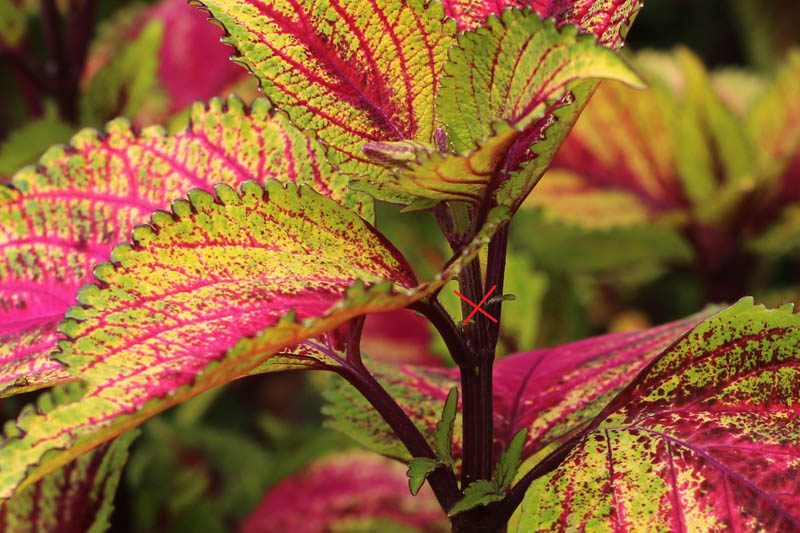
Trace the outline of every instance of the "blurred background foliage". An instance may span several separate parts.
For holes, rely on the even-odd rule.
[[[34,163],[51,144],[65,143],[82,127],[98,127],[120,115],[140,127],[160,123],[172,131],[185,127],[189,104],[234,91],[248,101],[256,96],[256,82],[243,69],[227,60],[229,50],[218,42],[222,30],[205,22],[205,15],[180,0],[151,2],[71,0],[0,0],[0,179],[7,179],[22,166]],[[114,531],[225,531],[238,527],[276,483],[323,456],[340,453],[353,445],[346,437],[322,427],[320,384],[327,379],[290,374],[251,378],[201,396],[147,423],[133,448],[117,498],[112,522]],[[500,351],[506,353],[528,350],[601,333],[637,329],[690,314],[710,300],[705,280],[690,268],[650,257],[654,233],[632,231],[622,240],[600,241],[567,229],[539,224],[536,210],[523,210],[513,225],[505,291],[516,298],[505,306]],[[771,75],[800,36],[800,4],[795,0],[648,0],[628,38],[627,50],[669,50],[680,44],[689,48],[710,68],[747,69],[765,76]],[[377,359],[435,365],[447,364],[443,344],[418,316],[403,314],[368,319],[363,349]],[[378,206],[378,225],[408,256],[421,278],[429,278],[448,257],[447,243],[433,237],[438,231],[430,213],[401,214],[393,205]],[[797,259],[782,258],[770,263],[769,274],[753,274],[760,299],[782,301],[797,299]],[[29,398],[24,396],[2,401],[2,417],[10,419]],[[442,292],[445,305],[457,315],[459,304],[449,287]],[[347,530],[369,530],[374,526],[350,517]],[[619,265],[622,250],[637,269]],[[734,288],[720,296],[733,300],[741,295]],[[396,515],[380,523],[399,527]]]

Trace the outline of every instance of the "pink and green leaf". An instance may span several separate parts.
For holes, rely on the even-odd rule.
[[[800,50],[795,50],[789,54],[772,82],[766,87],[755,101],[748,114],[748,126],[750,133],[758,148],[756,152],[763,171],[767,177],[777,181],[781,186],[781,193],[789,193],[792,201],[799,201],[797,184],[800,183],[799,173],[788,168],[798,156],[800,149],[800,127],[797,119],[800,114],[800,91],[798,83],[800,79]],[[778,177],[783,174],[789,179],[784,182]]]
[[[677,110],[669,97],[659,87],[635,91],[619,83],[602,82],[553,161],[549,170],[533,195],[526,200],[525,207],[542,207],[553,216],[578,226],[599,228],[642,224],[658,217],[680,212],[687,204],[676,169],[677,165],[671,121]]]
[[[18,172],[10,184],[0,187],[0,243],[6,259],[0,266],[0,333],[5,339],[0,367],[0,395],[44,384],[51,378],[39,375],[40,370],[57,370],[56,364],[48,359],[55,337],[54,326],[74,299],[78,288],[90,280],[92,267],[105,260],[114,244],[127,238],[134,225],[146,221],[151,212],[164,208],[191,188],[211,189],[218,182],[235,186],[251,178],[261,182],[273,178],[306,184],[369,217],[372,209],[357,193],[348,192],[346,179],[334,173],[319,144],[294,129],[282,115],[274,112],[265,100],[257,100],[249,110],[235,97],[225,102],[213,99],[207,107],[196,105],[188,130],[171,136],[154,127],[137,133],[123,120],[110,123],[104,136],[87,129],[75,136],[70,147],[53,147],[43,158],[39,166]]]
[[[746,137],[741,119],[715,91],[715,84],[696,56],[681,48],[670,54],[639,53],[635,63],[652,85],[646,91],[636,91],[618,84],[601,84],[551,165],[536,193],[529,197],[523,207],[539,211],[541,234],[565,235],[569,238],[541,239],[534,245],[542,248],[541,256],[560,265],[578,258],[584,270],[605,272],[662,269],[670,263],[690,261],[695,254],[711,268],[720,260],[719,250],[726,245],[710,245],[699,237],[711,233],[731,240],[726,227],[738,224],[744,202],[753,197],[759,178],[754,172],[753,149]],[[615,250],[613,265],[596,261],[605,255],[584,250],[586,244]]]
[[[519,531],[565,531],[590,527],[608,530],[742,530],[795,531],[800,525],[800,501],[797,496],[796,480],[800,466],[798,395],[800,320],[788,306],[770,311],[745,299],[701,323],[664,351],[619,394],[588,427],[571,442],[568,456],[554,471],[536,480],[529,488],[523,504]]]
[[[443,532],[448,530],[448,524],[431,491],[426,486],[415,498],[409,494],[403,464],[363,452],[350,452],[336,455],[312,464],[307,469],[291,476],[273,487],[242,525],[242,532],[279,531],[303,531],[311,533],[321,533],[329,531],[397,531],[406,533]]]
[[[447,52],[455,37],[455,24],[446,20],[439,2],[383,0],[368,3],[350,0],[299,0],[294,2],[231,0],[203,0],[202,4],[229,34],[225,41],[234,46],[240,56],[236,58],[257,76],[266,95],[300,127],[314,132],[329,147],[331,159],[350,173],[372,175],[379,170],[360,150],[368,142],[416,140],[431,143],[435,127],[434,100]]]
[[[722,195],[740,196],[753,172],[752,151],[740,119],[721,99],[715,90],[713,80],[698,58],[686,49],[680,48],[669,54],[642,53],[635,57],[635,64],[651,84],[646,91],[638,91],[616,84],[602,83],[556,157],[547,176],[553,187],[550,191],[542,191],[531,199],[535,204],[547,206],[554,215],[576,217],[571,207],[575,202],[596,203],[603,208],[574,223],[585,226],[612,225],[632,225],[661,220],[674,226],[685,224],[690,214],[703,221],[714,222],[722,218],[722,213],[710,213],[718,207]],[[619,220],[622,205],[631,218]]]

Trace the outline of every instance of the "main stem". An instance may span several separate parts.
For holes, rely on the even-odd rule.
[[[497,323],[480,313],[474,315],[474,320],[465,332],[472,357],[464,364],[460,364],[462,391],[463,442],[462,488],[477,480],[491,479],[494,461],[493,414],[493,366],[496,347],[499,337],[504,276],[507,249],[508,225],[501,228],[490,241],[484,283],[479,260],[474,260],[466,266],[459,278],[460,287],[464,295],[474,302],[480,302],[491,288],[495,287],[492,297],[483,305],[487,312],[495,318]],[[478,508],[454,519],[453,528],[457,533],[502,531],[505,527],[505,520],[497,516],[489,508]],[[474,309],[466,304],[462,309],[466,316]]]
[[[474,322],[465,330],[472,355],[465,364],[460,365],[462,392],[463,447],[462,488],[475,481],[491,478],[493,432],[492,415],[493,411],[492,394],[492,369],[494,346],[490,345],[490,337],[485,323],[490,320],[478,312],[473,318]],[[459,278],[459,285],[464,295],[475,303],[483,299],[483,288],[479,262],[477,258],[467,265]],[[474,309],[465,302],[463,313],[466,318]]]

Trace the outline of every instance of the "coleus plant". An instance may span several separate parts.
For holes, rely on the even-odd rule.
[[[170,135],[157,126],[138,130],[122,120],[111,121],[102,135],[87,129],[0,188],[0,241],[2,250],[0,391],[5,396],[51,387],[7,426],[0,452],[0,493],[20,530],[46,523],[42,510],[64,505],[87,527],[102,528],[132,429],[163,410],[240,377],[289,370],[323,370],[336,374],[352,387],[331,389],[333,423],[384,454],[408,461],[409,489],[417,494],[426,482],[455,531],[611,529],[792,530],[800,525],[796,482],[798,463],[798,319],[787,307],[769,311],[748,301],[649,331],[598,338],[493,362],[499,334],[509,222],[540,178],[601,77],[640,87],[640,79],[615,52],[641,4],[629,0],[504,3],[377,0],[372,2],[205,0],[200,4],[225,30],[239,62],[256,75],[267,98],[246,106],[235,97],[196,105],[187,129]],[[361,356],[360,338],[365,314],[412,308],[435,325],[451,354],[456,370],[376,365]],[[454,253],[440,273],[421,283],[402,253],[373,226],[373,197],[433,212]],[[434,527],[439,518],[424,501],[389,513],[383,492],[375,495],[376,519],[413,527]],[[455,278],[465,298],[483,303],[484,316],[465,303],[461,325],[439,304],[439,291]],[[397,483],[380,461],[342,460],[318,467],[336,478],[358,466],[383,471],[381,491],[396,491]],[[319,489],[316,480],[287,482],[286,491],[363,493],[365,481],[353,475],[351,486]],[[279,495],[263,501],[267,520]],[[257,512],[247,525],[264,528]]]

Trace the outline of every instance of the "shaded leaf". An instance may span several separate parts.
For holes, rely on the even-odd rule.
[[[790,53],[774,79],[765,89],[754,103],[751,111],[748,115],[748,128],[758,148],[756,152],[764,178],[774,184],[765,209],[774,212],[791,203],[800,202],[800,126],[795,118],[800,112],[800,84],[800,50],[795,50]]]
[[[85,84],[80,103],[82,122],[89,124],[101,124],[116,116],[165,118],[169,104],[169,97],[161,86],[158,76],[159,54],[165,31],[162,21],[156,19],[145,23],[135,32],[135,36],[121,43],[114,42],[116,50],[109,50],[107,58],[95,58],[93,62],[108,61]],[[119,33],[122,29],[115,24],[109,29],[113,30],[112,39],[120,39]],[[123,12],[125,27],[131,23],[128,12]]]
[[[400,310],[392,312],[373,314],[366,317],[361,338],[361,346],[362,352],[368,355],[370,359],[383,362],[401,364],[432,365],[437,366],[441,364],[441,359],[434,356],[430,348],[433,338],[428,322],[423,318],[408,310]]]
[[[567,264],[579,257],[582,271],[618,275],[621,269],[626,277],[631,270],[656,272],[671,262],[685,263],[694,259],[710,277],[737,249],[742,227],[748,227],[759,202],[761,177],[753,154],[757,151],[744,126],[746,110],[733,111],[716,91],[720,83],[707,73],[699,59],[686,49],[678,49],[671,54],[640,53],[634,63],[651,85],[646,91],[636,91],[618,84],[602,83],[562,147],[538,189],[527,201],[525,206],[538,208],[546,222],[543,233],[568,235],[563,239],[544,239],[539,243],[545,248],[538,259]],[[598,246],[595,254],[583,246]],[[647,280],[653,275],[639,275]]]
[[[410,365],[393,365],[370,362],[369,367],[383,386],[408,415],[424,435],[432,436],[441,417],[441,407],[445,401],[449,390],[459,382],[453,372],[436,367],[417,367]],[[358,392],[347,383],[338,380],[329,384],[321,391],[327,402],[322,411],[326,416],[325,425],[347,435],[363,446],[375,452],[409,462],[412,458],[395,436],[393,431]],[[454,457],[461,457],[461,414],[457,413],[454,424],[452,450]]]
[[[514,437],[509,444],[507,449],[501,454],[495,469],[493,480],[500,492],[506,492],[510,487],[521,465],[521,457],[527,437],[527,429],[523,427]]]
[[[445,518],[430,490],[425,487],[415,498],[408,494],[402,464],[364,452],[351,452],[337,455],[314,464],[304,471],[286,479],[271,489],[242,526],[242,532],[285,531],[302,531],[312,533],[320,533],[335,529],[345,531],[363,531],[442,532],[448,530]]]
[[[0,46],[14,47],[19,44],[27,31],[26,11],[13,0],[0,0]]]
[[[797,495],[799,417],[797,411],[800,321],[789,306],[770,311],[746,299],[699,324],[655,359],[573,442],[568,456],[554,471],[535,481],[526,494],[519,531],[563,531],[588,527],[642,531],[686,529],[709,531],[733,529],[746,530],[795,531],[800,524],[800,504]]]
[[[537,207],[540,191],[550,192],[559,187],[556,180],[550,180],[549,176],[529,199],[538,199],[519,211],[516,216],[516,225],[525,231],[512,232],[512,241],[519,252],[530,254],[541,269],[551,273],[575,275],[588,275],[601,280],[610,280],[617,286],[640,283],[651,279],[672,264],[688,264],[695,257],[695,252],[689,240],[673,228],[644,222],[628,225],[604,227],[587,227],[586,224],[604,224],[600,215],[593,219],[586,216],[594,211],[594,207],[602,209],[597,203],[582,211],[571,211],[579,216],[581,222],[571,223],[570,218],[555,214],[547,208],[561,209],[566,205],[548,204]],[[569,205],[569,198],[562,198],[563,204]],[[588,197],[579,202],[591,203]],[[616,218],[626,217],[617,213]]]
[[[504,292],[514,295],[515,299],[504,304],[503,323],[500,338],[504,355],[531,350],[535,347],[541,328],[542,317],[552,314],[550,309],[545,309],[544,298],[550,283],[547,275],[540,268],[535,268],[527,250],[518,250],[512,244],[507,252]],[[512,227],[511,236],[515,235],[514,227],[524,227],[524,223],[516,223]]]
[[[678,112],[670,97],[659,84],[644,90],[633,90],[619,83],[602,82],[556,157],[542,182],[525,204],[542,206],[572,224],[595,227],[641,224],[655,215],[669,214],[682,209],[686,203],[677,173],[672,118]]]
[[[54,531],[65,532],[99,532],[108,529],[114,498],[121,473],[128,456],[128,448],[139,432],[132,431],[80,457],[16,494],[10,499],[0,503],[0,530],[11,533],[29,533]],[[43,410],[52,409],[55,404],[74,398],[81,389],[72,386],[58,389],[40,399],[38,408]]]

